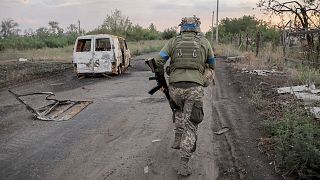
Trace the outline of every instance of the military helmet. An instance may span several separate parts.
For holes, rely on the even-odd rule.
[[[180,32],[201,32],[200,27],[201,21],[200,23],[200,18],[199,18],[194,15],[193,17],[186,17],[182,18],[180,25],[179,23],[180,28]]]

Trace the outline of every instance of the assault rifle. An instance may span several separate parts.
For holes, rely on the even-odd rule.
[[[149,67],[155,75],[154,77],[149,77],[149,80],[155,80],[157,81],[157,85],[148,92],[151,96],[152,95],[157,91],[161,89],[163,89],[162,90],[169,102],[170,108],[171,108],[173,113],[180,108],[175,104],[175,103],[170,96],[168,86],[165,79],[164,75],[161,75],[155,72],[155,67],[156,67],[155,63],[155,59],[153,58],[146,60],[145,62]]]

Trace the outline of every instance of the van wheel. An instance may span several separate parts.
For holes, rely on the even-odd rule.
[[[122,74],[122,65],[119,65],[117,69],[118,69],[117,72],[118,70],[118,75]]]

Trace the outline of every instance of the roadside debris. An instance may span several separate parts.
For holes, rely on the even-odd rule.
[[[160,139],[156,139],[151,141],[153,142],[151,143],[159,142],[162,140]]]
[[[315,104],[319,102],[320,102],[320,97],[319,92],[320,94],[320,89],[316,89],[315,85],[313,84],[309,84],[311,85],[304,85],[287,87],[277,88],[277,93],[282,94],[289,93],[295,95],[297,99],[302,100],[304,104],[306,109],[307,109],[314,115],[316,119],[320,119],[320,107],[313,105]]]
[[[83,101],[63,100],[59,100],[52,98],[52,96],[56,96],[51,92],[44,92],[32,93],[24,94],[20,95],[15,93],[10,90],[7,90],[12,94],[13,94],[18,101],[26,106],[27,110],[29,110],[37,119],[45,121],[60,121],[69,120],[80,112],[86,107],[90,104],[93,102],[91,101]],[[29,105],[24,101],[20,97],[34,96],[38,95],[46,95],[45,99],[49,104],[39,108],[34,108]]]
[[[24,62],[29,61],[25,58],[19,58],[18,61],[20,62]]]
[[[226,62],[230,62],[229,63],[240,61],[245,59],[245,56],[236,56],[232,57],[227,57]]]
[[[213,133],[217,134],[215,135],[220,135],[225,133],[226,132],[230,130],[228,127],[223,127],[223,128]]]
[[[144,168],[144,172],[146,175],[149,171],[149,167],[147,166],[145,167]]]
[[[277,74],[277,75],[282,74],[284,74],[284,72],[273,70],[275,69],[269,70],[248,70],[245,68],[243,68],[242,71],[242,73],[247,73],[256,75],[261,76],[265,76]]]
[[[63,83],[54,83],[49,85],[53,86],[57,86],[65,84]]]
[[[316,89],[314,84],[310,84],[312,85],[307,85],[293,86],[287,87],[277,88],[277,92],[280,94],[290,93],[293,94],[296,92],[309,92],[313,94],[315,94],[320,93],[320,89]]]

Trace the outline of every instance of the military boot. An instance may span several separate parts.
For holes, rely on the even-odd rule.
[[[175,133],[175,138],[172,146],[171,147],[171,148],[176,149],[180,149],[180,145],[182,136],[182,133]]]
[[[189,165],[189,158],[187,158],[181,157],[179,166],[178,171],[178,175],[187,176],[191,175],[192,171],[191,173],[192,170],[190,166]]]

